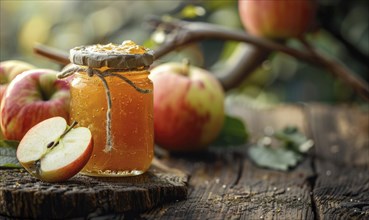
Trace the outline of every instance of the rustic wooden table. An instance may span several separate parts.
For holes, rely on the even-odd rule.
[[[140,216],[149,219],[369,219],[369,113],[356,107],[340,107],[315,104],[292,106],[282,106],[266,110],[251,109],[241,104],[235,104],[227,111],[231,114],[240,117],[247,125],[253,138],[261,137],[265,128],[281,129],[287,125],[297,125],[306,135],[314,140],[315,145],[309,157],[304,160],[298,167],[288,172],[273,171],[256,167],[250,160],[244,150],[213,150],[200,157],[171,157],[163,159],[166,164],[185,171],[191,175],[189,183],[189,192],[187,200],[169,204],[156,208]]]
[[[113,213],[107,213],[95,218],[124,219],[270,219],[369,219],[369,112],[356,106],[331,106],[319,104],[284,105],[267,109],[255,109],[241,103],[235,103],[227,109],[228,113],[241,119],[246,123],[253,141],[262,136],[265,129],[280,129],[288,125],[296,125],[305,135],[314,140],[315,144],[309,155],[295,168],[287,172],[277,171],[260,168],[253,164],[247,156],[247,145],[227,148],[211,148],[207,151],[196,155],[165,155],[160,158],[160,162],[176,170],[180,170],[187,174],[189,178],[183,178],[178,182],[187,182],[187,198],[164,202],[143,212],[132,211],[123,214]],[[171,192],[170,187],[160,193]],[[170,182],[176,182],[176,178],[171,178]],[[90,215],[91,220],[95,217]]]

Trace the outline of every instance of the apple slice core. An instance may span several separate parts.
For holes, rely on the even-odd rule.
[[[73,129],[64,136],[64,137],[60,139],[59,144],[57,145],[48,153],[41,159],[41,172],[47,172],[54,171],[69,165],[78,160],[86,151],[89,146],[91,139],[91,133],[89,129],[84,127],[80,127]]]
[[[55,117],[46,120],[36,125],[29,130],[21,141],[18,147],[17,152],[17,156],[18,160],[22,163],[27,163],[35,161],[40,159],[44,155],[47,150],[49,144],[54,141],[61,136],[66,129],[67,128],[67,124],[65,119],[61,117]]]

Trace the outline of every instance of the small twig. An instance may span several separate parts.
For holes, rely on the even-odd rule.
[[[64,65],[68,65],[70,62],[68,56],[69,58],[69,54],[64,51],[54,48],[50,47],[40,44],[36,44],[33,49],[35,53],[47,58],[48,58],[60,64]]]

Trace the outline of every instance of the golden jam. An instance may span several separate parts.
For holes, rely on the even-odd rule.
[[[108,76],[104,77],[109,90],[111,102],[110,117],[110,126],[108,126],[107,114],[109,110],[107,102],[106,88],[101,77],[95,74],[89,74],[86,68],[83,67],[74,73],[73,79],[71,82],[71,103],[70,111],[71,121],[77,121],[79,126],[88,127],[93,135],[94,147],[92,155],[89,161],[82,171],[83,174],[95,176],[123,176],[138,175],[144,173],[150,166],[153,156],[154,139],[153,134],[153,85],[148,77],[149,71],[139,63],[137,69],[130,66],[130,70],[122,70],[120,65],[116,68],[104,66],[100,68],[90,68],[103,75],[107,71],[120,75],[127,79],[137,87],[143,90],[150,91],[145,93],[139,91],[126,81],[116,76]],[[110,129],[111,148],[107,148],[107,129]]]

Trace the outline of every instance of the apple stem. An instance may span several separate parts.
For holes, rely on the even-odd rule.
[[[50,142],[47,146],[47,149],[52,149],[59,144],[60,139],[62,138],[74,128],[78,123],[79,122],[73,121],[71,125],[67,128],[59,138],[56,139],[58,140]]]
[[[73,129],[78,123],[77,121],[73,121],[72,123],[65,131],[60,137],[59,139],[63,137]]]
[[[184,58],[182,61],[182,62],[184,66],[183,71],[181,73],[182,75],[187,76],[189,75],[190,67],[191,63],[190,65],[190,60],[188,58]]]

